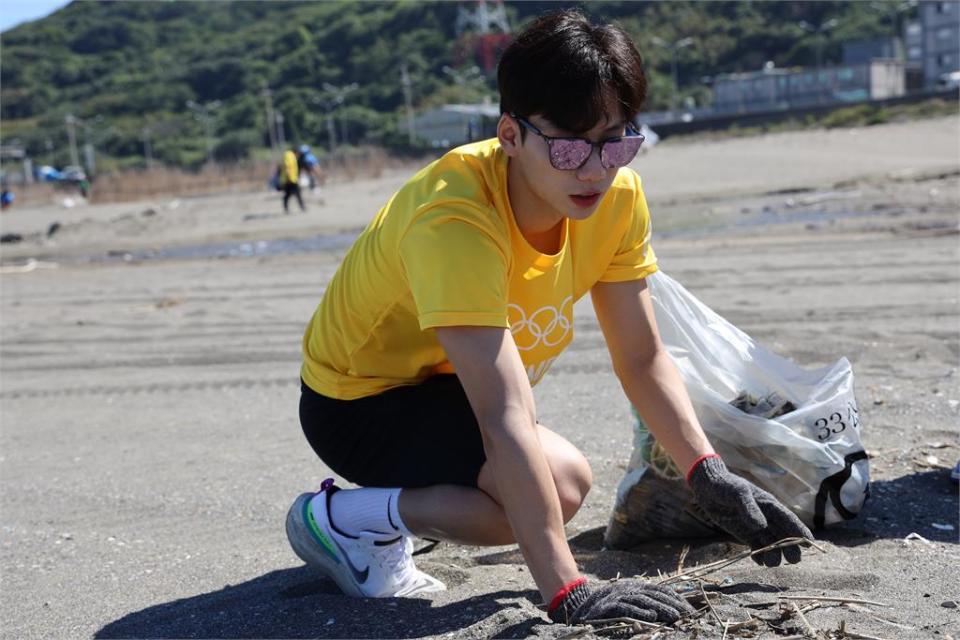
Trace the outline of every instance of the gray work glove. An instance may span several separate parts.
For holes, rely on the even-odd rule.
[[[767,546],[785,538],[798,537],[813,539],[813,534],[799,519],[772,495],[744,479],[731,473],[719,457],[709,457],[699,462],[689,475],[688,480],[696,501],[704,513],[714,524],[754,550]],[[752,556],[756,563],[772,567],[780,565],[782,556],[789,563],[798,563],[801,558],[800,545],[794,545]]]
[[[648,622],[672,623],[684,616],[695,613],[694,608],[670,589],[638,579],[620,579],[594,587],[583,583],[572,589],[566,596],[548,615],[555,623],[580,624],[595,620],[626,617]]]

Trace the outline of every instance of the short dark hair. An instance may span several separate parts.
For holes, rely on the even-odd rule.
[[[501,113],[513,113],[524,118],[538,113],[558,127],[573,133],[582,133],[594,127],[605,115],[605,98],[613,93],[622,109],[624,118],[630,121],[640,110],[646,97],[647,83],[640,54],[625,32],[613,24],[593,24],[577,10],[559,10],[542,15],[522,31],[504,52],[498,67],[498,83],[501,97],[500,106]]]

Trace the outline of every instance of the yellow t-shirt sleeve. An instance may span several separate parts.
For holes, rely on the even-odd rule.
[[[423,216],[410,226],[400,242],[400,254],[406,277],[416,308],[420,330],[441,326],[475,326],[510,327],[507,320],[508,274],[509,264],[506,252],[487,232],[465,219],[436,213]]]
[[[652,228],[646,200],[640,184],[640,178],[634,174],[635,186],[634,190],[635,198],[630,221],[613,258],[599,280],[603,282],[619,282],[642,279],[657,271],[657,259],[650,243]]]

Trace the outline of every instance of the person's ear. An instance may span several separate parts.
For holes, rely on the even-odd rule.
[[[508,157],[514,157],[519,153],[522,143],[520,125],[515,119],[504,113],[501,116],[497,126],[497,136],[502,148]]]

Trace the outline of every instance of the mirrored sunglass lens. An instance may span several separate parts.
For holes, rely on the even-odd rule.
[[[603,147],[601,154],[601,160],[604,167],[608,168],[612,168],[625,166],[631,162],[639,150],[643,141],[641,136],[621,138],[620,140],[606,142]]]
[[[575,169],[581,166],[592,151],[592,146],[587,142],[583,140],[574,140],[558,139],[551,141],[550,147],[550,158],[552,166],[558,169],[564,170]]]

